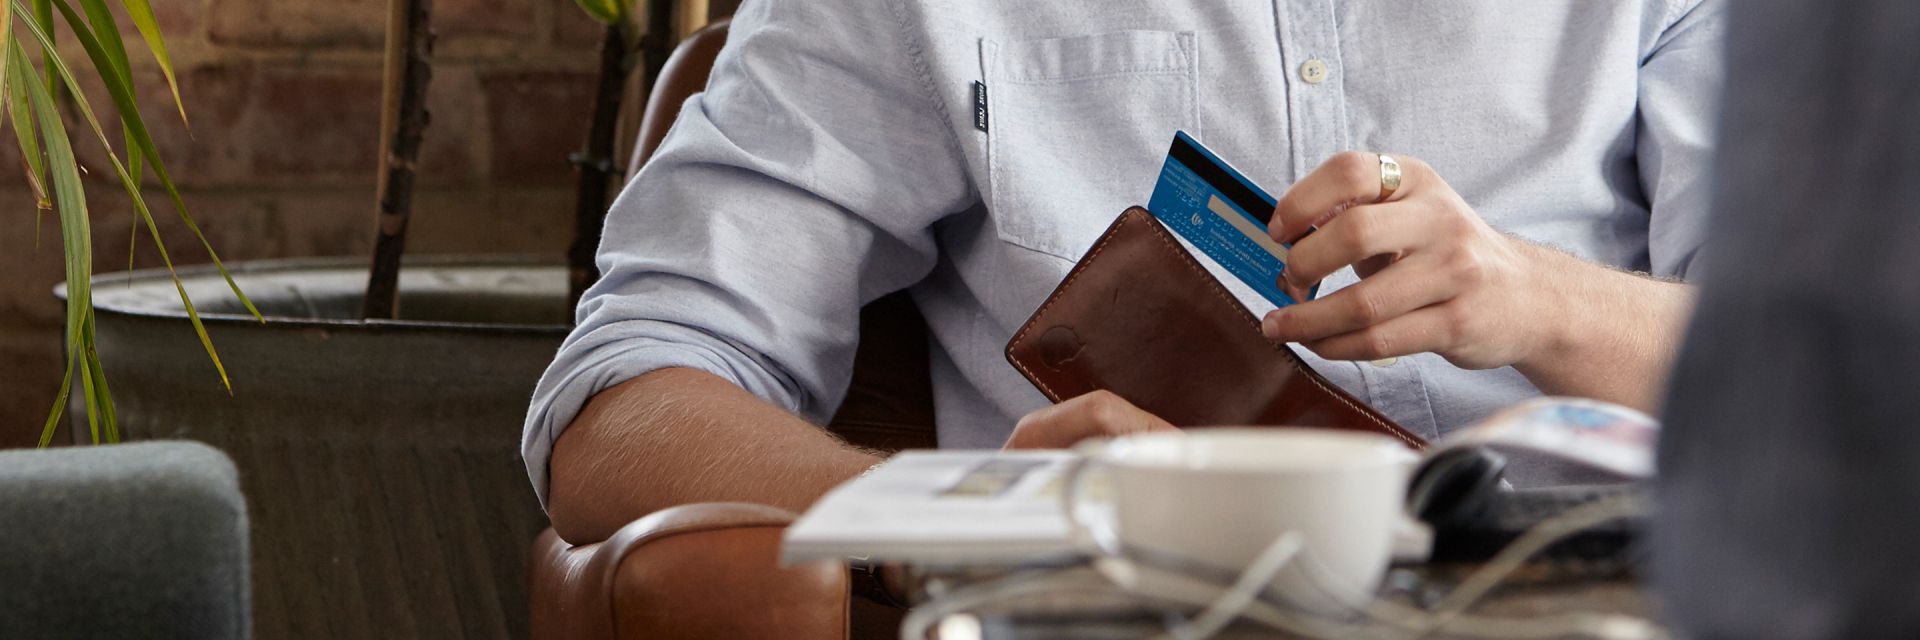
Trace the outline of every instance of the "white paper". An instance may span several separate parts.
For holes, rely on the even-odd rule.
[[[835,488],[786,531],[782,551],[782,562],[859,557],[885,562],[948,563],[1019,563],[1076,555],[1058,497],[1062,470],[1075,457],[1071,452],[911,451],[898,454],[869,474]]]

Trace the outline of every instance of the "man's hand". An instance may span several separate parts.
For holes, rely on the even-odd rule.
[[[1320,299],[1269,313],[1263,327],[1270,338],[1297,342],[1328,359],[1367,360],[1425,352],[1436,352],[1462,368],[1483,369],[1515,364],[1540,350],[1546,339],[1533,319],[1549,306],[1551,291],[1530,247],[1489,227],[1450,187],[1417,158],[1394,156],[1401,166],[1402,184],[1389,201],[1346,208],[1351,202],[1371,203],[1382,190],[1378,155],[1352,152],[1337,155],[1287,191],[1279,201],[1272,230],[1276,240],[1292,241],[1333,210],[1339,213],[1293,247],[1281,286],[1300,292],[1337,270],[1353,264],[1363,281]]]
[[[1271,312],[1262,325],[1268,338],[1298,343],[1328,359],[1371,360],[1432,351],[1463,369],[1514,366],[1545,391],[1594,397],[1650,409],[1690,308],[1690,290],[1683,285],[1628,274],[1529,243],[1494,230],[1423,161],[1393,154],[1402,171],[1401,187],[1385,202],[1375,202],[1382,188],[1379,155],[1349,151],[1333,158],[1288,190],[1279,202],[1271,229],[1276,241],[1295,241],[1281,286],[1299,292],[1349,264],[1363,280],[1325,297]],[[1314,224],[1320,229],[1301,239]]]
[[[1008,449],[1055,449],[1072,447],[1082,440],[1156,431],[1179,431],[1173,425],[1135,406],[1113,393],[1103,390],[1097,390],[1030,413],[1019,421],[1004,447]]]

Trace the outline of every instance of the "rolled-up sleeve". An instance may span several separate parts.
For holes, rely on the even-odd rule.
[[[816,422],[824,422],[846,393],[862,304],[924,278],[937,259],[931,225],[942,216],[968,207],[974,197],[956,143],[900,22],[884,1],[759,0],[742,7],[705,92],[689,100],[657,154],[618,197],[609,214],[597,262],[604,276],[581,300],[574,328],[535,390],[526,422],[522,450],[530,477],[544,505],[552,444],[594,394],[651,370],[682,366],[718,375],[769,402]]]
[[[1719,112],[1718,104],[1724,71],[1724,5],[1720,0],[1671,0],[1662,21],[1666,26],[1658,34],[1641,66],[1638,128],[1636,145],[1641,181],[1652,210],[1649,226],[1649,259],[1653,275],[1686,278],[1705,240],[1712,195],[1711,171]]]

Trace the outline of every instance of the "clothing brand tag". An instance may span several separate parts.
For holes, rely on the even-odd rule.
[[[978,131],[988,132],[988,107],[987,86],[982,82],[976,81],[972,83],[974,103],[974,123]]]

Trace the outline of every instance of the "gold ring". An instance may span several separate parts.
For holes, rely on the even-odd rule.
[[[1380,190],[1376,202],[1385,202],[1401,187],[1402,175],[1400,166],[1397,160],[1385,154],[1377,154],[1380,166]]]

